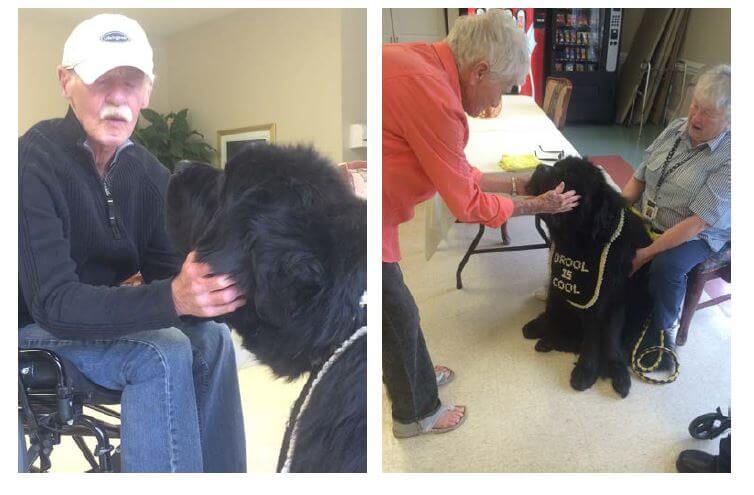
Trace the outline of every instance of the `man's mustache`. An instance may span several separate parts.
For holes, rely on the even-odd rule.
[[[131,110],[128,106],[124,105],[119,106],[109,105],[105,105],[100,112],[100,119],[114,119],[123,120],[129,123],[133,120],[133,115]]]

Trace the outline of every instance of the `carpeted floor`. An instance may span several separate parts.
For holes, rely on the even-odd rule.
[[[457,223],[430,262],[424,259],[424,218],[421,206],[415,219],[402,226],[400,234],[403,257],[401,268],[419,306],[426,340],[434,362],[452,367],[457,373],[457,379],[439,392],[444,402],[468,405],[468,419],[462,427],[450,433],[398,440],[391,435],[390,405],[383,391],[383,470],[389,472],[674,472],[676,455],[683,449],[694,448],[717,453],[717,441],[700,442],[690,438],[686,429],[690,420],[719,406],[726,410],[730,402],[730,319],[717,307],[699,311],[693,321],[687,345],[680,349],[681,373],[677,382],[663,386],[645,384],[635,379],[629,397],[622,400],[613,391],[608,381],[601,380],[589,391],[577,392],[569,387],[569,376],[576,356],[562,353],[535,353],[533,341],[523,339],[520,327],[543,310],[544,304],[530,295],[545,282],[546,272],[546,250],[474,255],[464,271],[464,290],[455,290],[455,269],[478,227]],[[513,218],[509,228],[514,243],[536,241],[532,217]],[[499,232],[489,229],[481,245],[499,243]]]

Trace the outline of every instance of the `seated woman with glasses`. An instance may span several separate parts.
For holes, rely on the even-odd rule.
[[[623,190],[623,196],[640,210],[658,236],[650,246],[637,250],[632,273],[650,261],[650,292],[653,298],[652,326],[665,332],[666,346],[673,346],[679,311],[685,294],[687,273],[697,265],[725,247],[730,241],[731,162],[730,107],[731,70],[729,65],[717,65],[706,70],[699,76],[687,117],[673,120],[646,151],[645,159]]]

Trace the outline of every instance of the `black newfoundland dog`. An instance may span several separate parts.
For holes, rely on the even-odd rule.
[[[246,295],[248,304],[223,319],[243,337],[243,344],[280,377],[294,379],[307,372],[310,376],[292,409],[278,462],[278,470],[296,472],[366,472],[366,203],[354,195],[334,166],[309,147],[261,145],[246,148],[230,160],[223,171],[201,163],[183,163],[170,180],[167,197],[168,229],[177,250],[184,254],[196,249],[198,260],[209,264],[215,273],[229,273]]]
[[[579,357],[571,375],[570,383],[575,390],[589,389],[599,377],[611,378],[614,390],[622,397],[627,397],[631,382],[628,367],[631,350],[651,312],[651,302],[647,289],[647,264],[629,279],[633,259],[637,249],[651,244],[650,238],[641,218],[629,210],[621,195],[607,184],[601,171],[587,160],[568,157],[552,166],[539,165],[527,186],[527,193],[534,195],[542,194],[564,181],[567,190],[573,189],[581,196],[580,205],[570,212],[542,217],[548,228],[552,242],[550,257],[550,283],[545,312],[524,326],[523,333],[526,338],[537,339],[536,350],[542,352],[554,350],[577,353]]]

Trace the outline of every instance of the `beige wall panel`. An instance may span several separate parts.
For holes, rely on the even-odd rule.
[[[281,143],[308,142],[335,161],[341,161],[343,154],[342,102],[341,11],[329,9],[251,9],[234,13],[169,37],[167,43],[169,58],[169,105],[175,110],[187,107],[192,125],[206,136],[209,143],[217,147],[217,131],[271,123],[276,124],[276,142]]]
[[[680,58],[703,65],[725,63],[730,64],[731,58],[731,9],[703,9],[693,8],[690,12],[685,39],[680,52]]]
[[[348,140],[350,124],[366,124],[367,120],[367,42],[366,38],[367,24],[367,18],[366,9],[345,9],[342,16],[342,57],[343,61],[342,78],[342,101],[343,161],[366,160],[366,148],[350,149]]]

